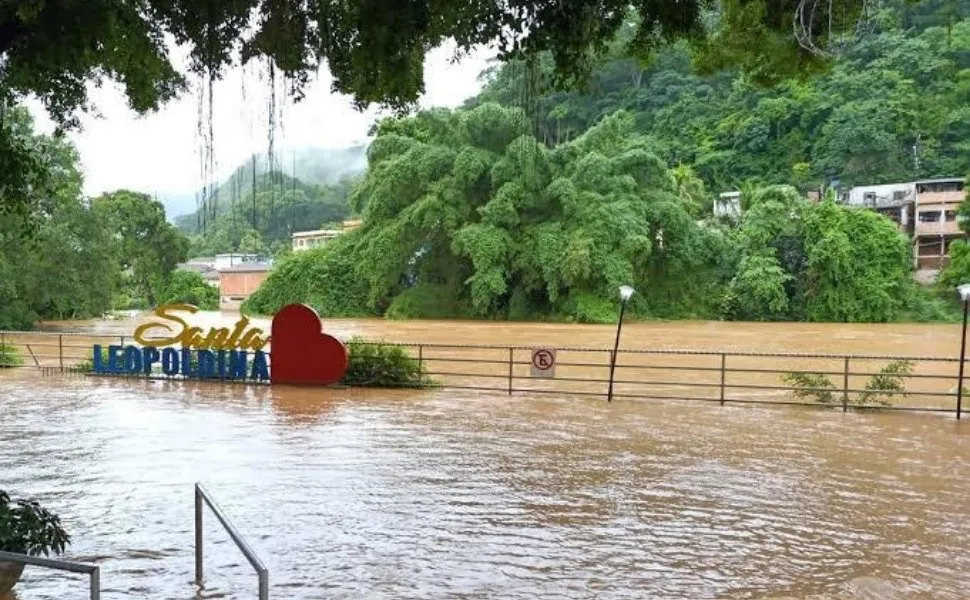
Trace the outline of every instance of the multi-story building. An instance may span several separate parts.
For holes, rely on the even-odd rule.
[[[914,261],[917,269],[937,271],[947,264],[950,245],[954,239],[965,237],[957,222],[957,210],[965,195],[963,178],[945,178],[941,179],[924,180],[915,182],[916,194],[915,208],[917,215],[914,236]]]
[[[842,191],[840,195],[842,202],[854,206],[864,207],[881,213],[896,222],[901,232],[910,237],[913,244],[913,259],[917,277],[921,281],[932,281],[940,269],[946,265],[951,241],[965,236],[957,224],[957,210],[965,195],[963,178],[942,178],[881,185],[858,186]]]
[[[341,229],[333,229],[315,230],[295,232],[291,235],[293,251],[302,251],[326,244],[342,234],[352,230],[360,226],[361,220],[347,220],[342,222]]]
[[[307,231],[294,232],[291,237],[292,241],[292,251],[298,251],[308,250],[318,246],[324,245],[341,234],[343,230],[311,230]]]

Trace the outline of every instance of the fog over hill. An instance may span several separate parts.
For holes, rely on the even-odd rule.
[[[307,184],[334,184],[344,177],[361,173],[365,170],[367,165],[367,144],[359,144],[341,148],[306,147],[277,150],[270,165],[267,152],[255,156],[257,177],[271,170],[280,171]],[[159,191],[156,197],[165,207],[169,220],[175,222],[177,217],[190,215],[196,213],[197,203],[202,196],[201,190],[195,193],[166,193]],[[253,158],[236,167],[231,176],[224,181],[212,182],[217,189],[217,196],[222,196],[218,190],[225,190],[232,186],[237,194],[243,194],[251,188],[253,172]],[[225,208],[230,205],[226,201]],[[220,211],[225,209],[219,206]]]

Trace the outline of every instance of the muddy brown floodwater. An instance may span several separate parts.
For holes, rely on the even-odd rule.
[[[59,513],[73,537],[68,557],[102,564],[103,598],[255,598],[256,577],[224,533],[207,518],[206,589],[199,595],[193,586],[193,482],[203,480],[268,565],[272,598],[423,599],[643,598],[962,599],[970,594],[970,425],[943,414],[867,413],[644,400],[605,402],[600,398],[462,391],[319,390],[190,382],[41,377],[32,368],[0,371],[0,488],[36,497]],[[958,326],[674,323],[625,326],[625,347],[876,353],[949,356],[958,345]],[[563,325],[357,321],[327,321],[333,333],[402,341],[609,346],[613,328]],[[86,581],[30,568],[16,591],[18,600],[85,598]],[[101,333],[131,333],[133,321],[48,326]],[[233,321],[233,316],[206,315],[209,322]]]

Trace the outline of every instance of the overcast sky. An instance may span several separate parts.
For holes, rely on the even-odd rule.
[[[84,116],[82,130],[69,134],[79,150],[85,174],[85,192],[90,195],[125,188],[161,195],[191,193],[202,187],[201,146],[198,132],[199,108],[198,95],[193,91],[163,107],[158,113],[140,117],[130,110],[119,86],[110,84],[93,91],[92,98],[101,116]],[[214,88],[214,147],[217,179],[223,178],[254,152],[265,152],[268,147],[268,112],[269,86],[259,68],[233,69]],[[331,93],[329,72],[324,71],[308,88],[305,99],[297,105],[285,99],[281,111],[283,119],[275,139],[276,148],[311,146],[340,147],[366,140],[368,128],[379,113],[373,109],[363,112],[354,111],[348,97]],[[420,105],[454,107],[479,91],[478,77],[494,53],[484,49],[471,54],[456,64],[451,63],[454,47],[439,48],[429,54],[426,63],[426,91]],[[41,131],[50,131],[53,127],[39,102],[28,102]]]

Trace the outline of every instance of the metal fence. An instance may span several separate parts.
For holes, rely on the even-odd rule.
[[[207,505],[233,541],[257,573],[258,581],[258,600],[265,600],[269,599],[268,570],[260,559],[244,539],[202,484],[196,482],[195,487],[195,583],[201,590],[203,586],[203,505]]]
[[[958,359],[950,357],[902,356],[651,349],[647,350],[621,350],[617,353],[613,397],[620,399],[657,399],[703,401],[724,404],[776,404],[835,407],[844,410],[904,410],[957,413]],[[554,377],[535,377],[532,372],[532,347],[520,346],[371,342],[364,343],[398,346],[407,352],[425,375],[441,388],[476,390],[506,393],[553,394],[607,398],[611,348],[556,348]],[[22,366],[39,368],[47,372],[65,372],[82,362],[91,360],[92,345],[133,344],[131,336],[33,332],[0,332],[0,346],[6,344],[16,349],[23,359]]]
[[[93,564],[38,557],[34,557],[26,555],[0,551],[0,561],[7,561],[57,570],[89,575],[89,600],[100,600],[100,566]]]

